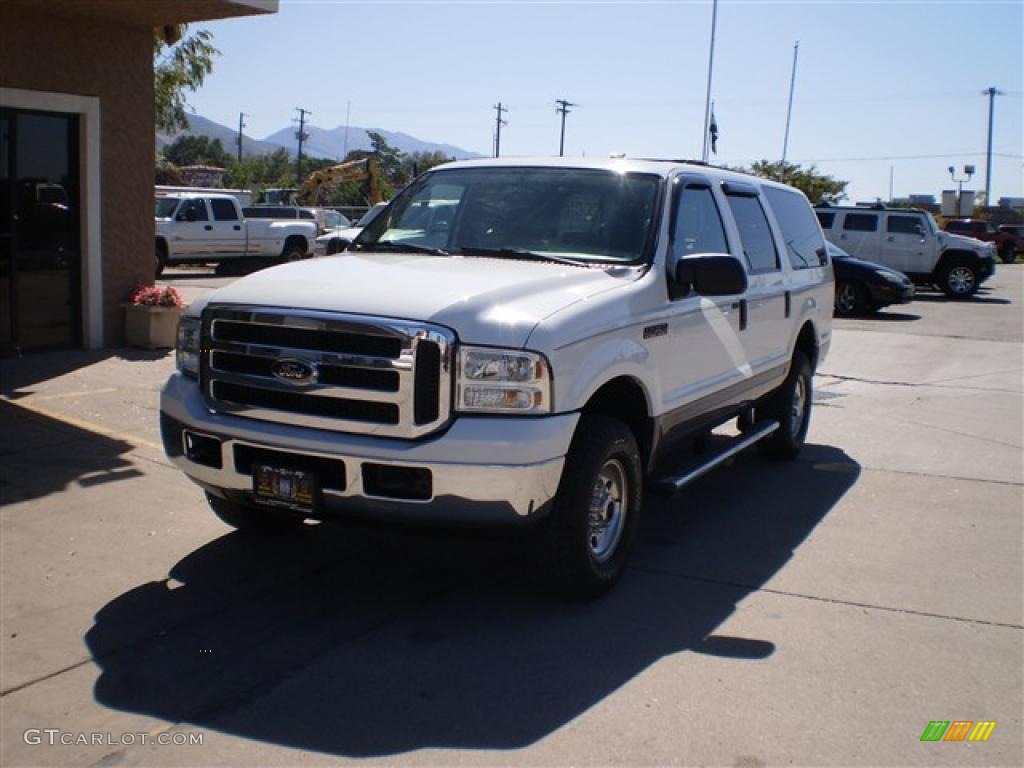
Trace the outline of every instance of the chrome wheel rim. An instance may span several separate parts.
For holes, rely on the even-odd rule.
[[[852,312],[856,303],[856,292],[852,284],[846,283],[842,283],[838,288],[836,294],[836,304],[837,308],[841,314],[848,314]]]
[[[948,279],[948,283],[950,290],[957,294],[964,294],[970,292],[974,285],[975,281],[973,271],[966,267],[960,266],[950,271]]]
[[[805,380],[802,376],[795,380],[790,416],[791,421],[790,426],[791,434],[795,436],[799,434],[801,429],[806,407],[807,391]]]
[[[610,558],[616,550],[624,529],[625,517],[628,511],[628,482],[626,472],[622,463],[614,458],[604,464],[597,476],[588,513],[588,544],[592,555],[598,562],[603,562]]]

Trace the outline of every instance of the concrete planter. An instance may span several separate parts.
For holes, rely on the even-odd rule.
[[[128,345],[151,349],[175,347],[177,326],[184,308],[125,304],[125,340]]]

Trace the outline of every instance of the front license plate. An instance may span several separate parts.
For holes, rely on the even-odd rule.
[[[312,473],[263,465],[256,465],[253,476],[255,500],[265,503],[293,508],[309,510],[313,508],[317,493],[316,479]]]

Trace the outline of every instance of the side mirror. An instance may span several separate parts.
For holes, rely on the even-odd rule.
[[[677,262],[675,274],[676,283],[684,295],[692,290],[702,296],[722,296],[742,294],[746,291],[748,284],[746,271],[738,259],[733,256],[725,254],[712,254],[682,258]]]
[[[917,234],[924,236],[925,233],[924,228],[922,224],[916,224],[915,227]]]
[[[196,217],[195,210],[192,208],[190,208],[185,211],[185,220],[189,222],[196,222]]]

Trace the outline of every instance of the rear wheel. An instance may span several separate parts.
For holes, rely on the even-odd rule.
[[[273,533],[285,531],[296,527],[304,521],[300,515],[272,508],[231,502],[207,492],[206,497],[209,505],[217,517],[228,525],[240,530],[264,533]]]
[[[808,357],[801,351],[796,351],[793,357],[788,375],[783,384],[757,412],[759,420],[773,419],[778,421],[780,426],[771,436],[758,443],[758,447],[762,454],[772,459],[787,460],[795,458],[800,452],[804,444],[809,426],[813,396],[812,373]]]
[[[303,244],[295,241],[290,241],[285,244],[281,257],[281,262],[292,262],[300,260],[304,258],[306,254],[306,250]]]
[[[601,595],[613,586],[624,570],[632,548],[639,523],[642,494],[642,465],[635,438],[629,428],[616,419],[599,415],[584,415],[573,439],[554,506],[549,517],[534,531],[537,565],[547,587],[569,598],[592,598]]]
[[[1016,258],[1016,250],[1015,245],[1011,243],[1006,243],[1001,249],[999,253],[999,257],[1004,264],[1010,264],[1014,262]]]
[[[953,262],[942,271],[940,278],[939,287],[948,297],[957,299],[970,297],[977,291],[978,285],[976,270],[974,266],[965,261]]]

